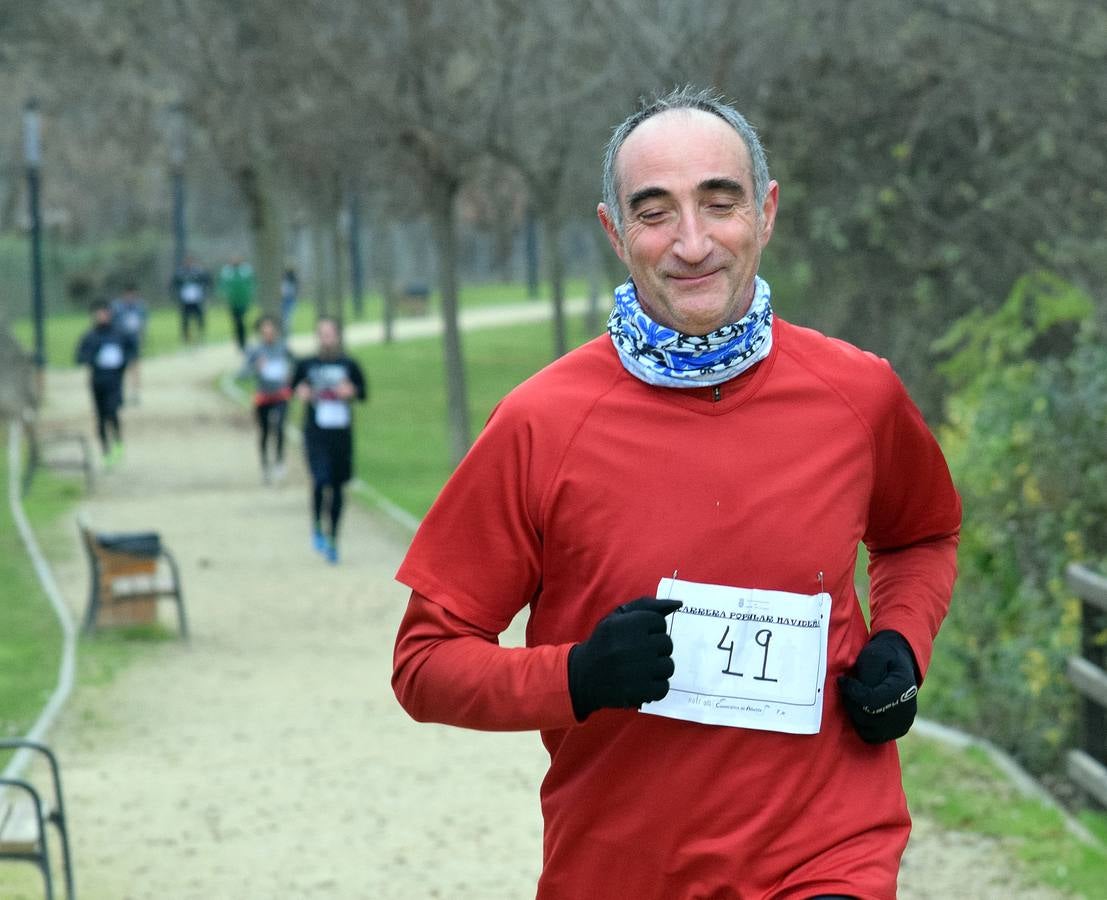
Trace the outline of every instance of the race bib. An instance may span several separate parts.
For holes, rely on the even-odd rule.
[[[192,282],[188,282],[183,285],[181,291],[181,298],[184,302],[191,303],[199,302],[203,297],[203,289],[199,284]]]
[[[125,314],[123,321],[124,328],[128,333],[135,334],[141,330],[142,322],[141,316],[137,312],[131,311]]]
[[[667,616],[675,669],[666,698],[642,705],[641,712],[708,724],[799,734],[817,734],[821,726],[831,603],[829,593],[810,595],[705,584],[662,578],[656,596],[683,601],[682,608]]]
[[[103,369],[117,369],[124,365],[124,353],[122,347],[117,343],[104,343],[98,349],[95,360],[95,367]]]
[[[270,382],[283,382],[287,379],[289,367],[286,359],[282,357],[268,357],[263,359],[259,370],[263,379]]]
[[[347,428],[350,424],[350,410],[347,402],[336,400],[318,400],[315,405],[315,421],[317,426],[324,429]]]

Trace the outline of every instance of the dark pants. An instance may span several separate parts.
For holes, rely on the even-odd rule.
[[[101,381],[92,383],[92,392],[97,422],[97,431],[104,454],[109,452],[112,440],[118,442],[122,440],[121,428],[118,416],[118,411],[123,401],[122,376],[117,379]]]
[[[316,531],[321,531],[321,524],[325,514],[328,519],[330,528],[329,535],[332,540],[336,540],[340,520],[344,503],[344,484],[340,482],[313,482],[312,505],[313,526]]]
[[[322,429],[315,427],[306,427],[304,434],[304,447],[313,484],[312,497],[313,526],[318,530],[325,513],[329,519],[331,538],[336,538],[343,506],[344,485],[352,476],[352,458],[353,442],[351,429]]]
[[[231,313],[233,322],[234,334],[236,343],[240,350],[244,351],[246,344],[246,326],[245,321],[247,310],[237,310],[232,308]]]
[[[275,452],[274,461],[280,464],[283,460],[284,440],[284,426],[287,408],[287,403],[282,401],[275,403],[260,405],[256,407],[256,414],[259,427],[259,443],[262,466],[267,467],[269,460],[268,446],[272,442]]]
[[[188,343],[191,339],[191,323],[194,319],[197,325],[199,338],[203,341],[204,333],[204,312],[202,303],[190,303],[180,302],[181,332],[183,340]]]

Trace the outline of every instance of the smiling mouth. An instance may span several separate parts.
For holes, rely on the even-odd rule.
[[[681,284],[690,285],[705,281],[721,270],[711,270],[713,271],[695,275],[669,275],[670,280]]]

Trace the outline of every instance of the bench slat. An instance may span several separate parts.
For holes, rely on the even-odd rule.
[[[1066,569],[1067,582],[1070,589],[1085,601],[1094,605],[1107,612],[1107,578],[1078,563],[1070,563]]]
[[[8,810],[0,830],[0,852],[13,853],[38,853],[40,848],[40,836],[33,802],[29,796],[21,794],[7,801]]]
[[[1107,806],[1107,769],[1090,756],[1082,751],[1078,750],[1071,750],[1068,755],[1068,772],[1070,779],[1096,798],[1102,804]]]
[[[1085,696],[1093,700],[1107,710],[1107,673],[1089,661],[1081,657],[1070,657],[1068,661],[1068,676],[1073,685]]]

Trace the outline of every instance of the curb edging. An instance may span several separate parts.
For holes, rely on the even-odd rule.
[[[50,602],[59,621],[64,636],[57,685],[36,721],[24,736],[25,740],[41,742],[63,707],[73,689],[76,658],[76,628],[69,610],[23,510],[20,487],[22,462],[22,426],[14,419],[9,422],[8,459],[9,466],[8,491],[11,514],[38,579]],[[14,754],[1,776],[16,780],[31,759],[30,751],[22,748]]]

